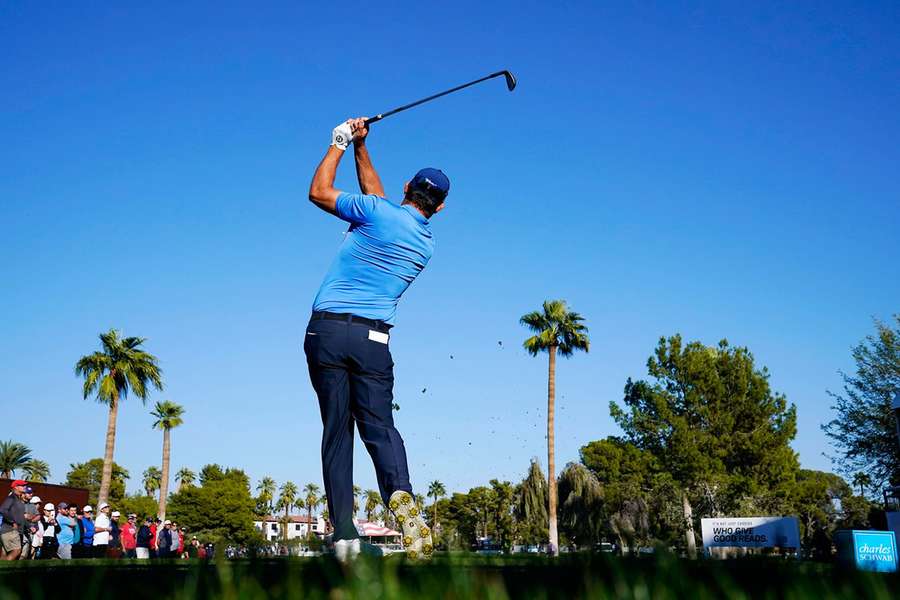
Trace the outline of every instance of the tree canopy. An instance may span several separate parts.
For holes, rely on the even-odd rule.
[[[210,539],[218,539],[241,544],[258,543],[262,541],[260,534],[252,525],[255,503],[250,490],[249,478],[242,470],[230,468],[223,470],[219,465],[206,465],[201,471],[201,485],[185,487],[170,497],[167,514],[181,525],[187,526],[194,534]]]
[[[679,335],[661,339],[647,366],[652,382],[627,380],[623,408],[612,402],[610,406],[611,414],[635,447],[649,453],[662,469],[689,494],[702,494],[715,514],[731,511],[743,497],[761,495],[779,495],[790,485],[798,468],[797,456],[789,445],[796,432],[796,408],[788,403],[783,395],[771,392],[767,369],[756,369],[753,357],[747,348],[732,347],[723,339],[716,348],[695,342],[685,345]]]
[[[891,406],[894,396],[900,392],[900,313],[893,317],[894,325],[875,320],[875,333],[869,335],[851,350],[856,369],[853,375],[842,373],[844,384],[843,394],[831,393],[835,418],[822,427],[838,454],[833,460],[838,472],[850,476],[859,471],[867,472],[875,485],[900,485],[900,442],[897,437],[897,425]]]
[[[0,476],[7,478],[12,478],[16,472],[26,469],[32,459],[31,454],[31,450],[27,445],[10,440],[6,441],[0,441]]]
[[[66,477],[66,485],[74,487],[85,488],[89,490],[89,502],[93,504],[97,503],[102,478],[103,458],[95,458],[83,463],[74,463],[70,465],[70,469]],[[112,505],[120,505],[125,495],[125,482],[130,477],[129,472],[118,464],[112,463],[112,477],[107,501]]]

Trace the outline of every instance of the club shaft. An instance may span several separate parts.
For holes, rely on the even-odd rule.
[[[481,78],[458,86],[416,101],[377,115],[365,120],[366,127],[370,124],[378,121],[386,117],[435,99],[460,90],[492,78],[504,75],[505,71],[500,71]]]

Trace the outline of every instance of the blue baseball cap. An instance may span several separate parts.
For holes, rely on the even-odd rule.
[[[424,168],[417,172],[410,183],[412,187],[425,191],[428,193],[437,192],[441,199],[445,198],[449,192],[450,187],[450,183],[448,178],[441,170],[433,168]]]

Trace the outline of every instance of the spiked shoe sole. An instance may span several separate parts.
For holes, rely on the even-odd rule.
[[[433,543],[430,529],[426,524],[423,516],[417,507],[411,494],[404,491],[395,491],[389,501],[389,505],[402,529],[403,537],[403,546],[408,557],[412,559],[430,559],[433,551]]]

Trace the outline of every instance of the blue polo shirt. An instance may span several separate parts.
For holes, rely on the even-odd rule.
[[[351,225],[313,303],[313,310],[346,313],[394,324],[399,299],[419,273],[423,270],[433,254],[434,242],[429,221],[412,205],[398,205],[378,196],[341,193],[336,202],[336,214]]]
[[[59,531],[57,534],[57,540],[60,545],[70,545],[76,543],[75,529],[78,526],[76,520],[67,516],[58,515],[57,518],[57,522],[59,526]]]
[[[92,546],[95,532],[95,524],[92,519],[82,518],[81,521],[84,531],[83,537],[81,543],[86,546]]]

